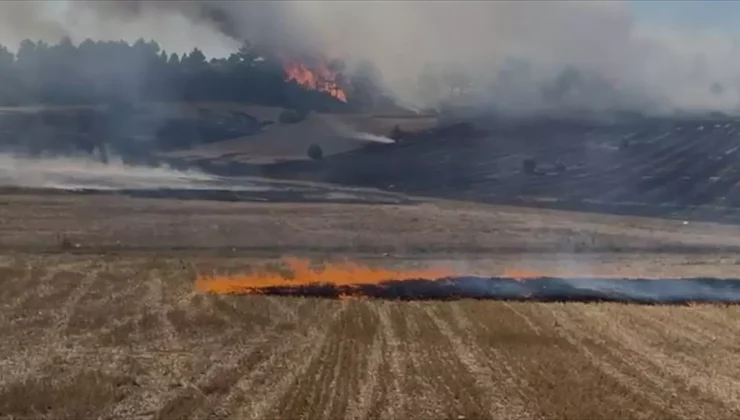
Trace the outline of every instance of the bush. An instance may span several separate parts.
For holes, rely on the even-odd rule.
[[[319,161],[323,160],[323,151],[319,145],[315,144],[311,144],[308,148],[307,153],[308,157],[314,160]]]
[[[307,113],[302,111],[292,110],[285,110],[281,112],[278,119],[281,124],[293,124],[298,123],[306,119]]]

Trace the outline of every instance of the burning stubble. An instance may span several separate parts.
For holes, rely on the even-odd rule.
[[[211,292],[219,294],[256,294],[274,287],[300,287],[320,285],[327,285],[346,287],[353,287],[361,285],[378,285],[390,280],[406,280],[426,278],[441,278],[453,276],[453,272],[443,269],[395,270],[376,268],[348,261],[326,265],[322,267],[312,267],[311,262],[305,259],[293,258],[286,258],[280,263],[287,269],[288,273],[264,269],[251,274],[219,276],[201,276],[196,281],[196,290],[203,292]]]
[[[308,260],[287,258],[282,262],[287,271],[261,269],[249,274],[200,276],[196,280],[195,287],[198,292],[233,295],[248,294],[317,297],[339,299],[360,298],[419,300],[490,299],[495,300],[536,301],[617,302],[641,304],[681,304],[712,303],[733,304],[740,303],[740,279],[689,278],[679,279],[658,279],[611,277],[551,277],[529,270],[504,270],[508,276],[480,277],[461,275],[442,268],[399,270],[375,268],[351,262],[344,262],[313,268]]]

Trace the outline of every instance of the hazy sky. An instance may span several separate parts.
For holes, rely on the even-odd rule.
[[[677,1],[665,0],[628,0],[630,11],[638,24],[676,26],[723,32],[730,34],[740,34],[740,1],[724,0],[681,0]],[[76,0],[24,0],[30,3],[43,4],[42,10],[47,17],[53,20],[61,20],[68,19],[69,4]],[[198,38],[203,39],[203,33],[178,33],[179,41],[188,42],[195,42]],[[80,23],[81,29],[89,29],[89,22]],[[227,51],[211,47],[213,53],[224,53]],[[204,41],[210,42],[214,41],[208,37]],[[362,2],[361,0],[345,0],[345,2],[353,1]],[[249,0],[256,2],[260,0]],[[536,2],[540,0],[532,0]]]
[[[0,42],[13,47],[23,38],[42,38],[52,42],[67,34],[76,43],[87,37],[99,39],[155,39],[170,52],[185,52],[198,45],[209,56],[225,55],[237,48],[240,37],[283,50],[325,54],[352,62],[367,58],[378,66],[388,84],[399,97],[412,101],[423,99],[416,78],[427,65],[462,67],[477,80],[497,78],[498,71],[514,58],[530,63],[527,67],[512,72],[505,89],[492,94],[504,105],[527,108],[542,105],[541,83],[550,83],[567,67],[579,68],[580,80],[562,83],[583,86],[567,99],[580,107],[647,106],[689,109],[737,109],[740,96],[740,1],[510,1],[303,1],[289,2],[201,0],[187,2],[140,0],[46,1],[0,2]]]
[[[647,23],[660,24],[682,25],[703,28],[711,28],[730,31],[737,31],[740,18],[740,1],[717,1],[711,0],[693,1],[667,1],[631,0],[631,7],[636,18]]]

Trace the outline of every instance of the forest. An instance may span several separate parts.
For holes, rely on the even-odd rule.
[[[283,106],[292,108],[340,112],[366,107],[379,97],[380,88],[376,70],[368,63],[364,63],[355,70],[351,79],[342,73],[345,69],[344,63],[336,59],[327,64],[339,82],[352,92],[351,99],[345,103],[323,92],[308,88],[287,77],[283,60],[277,55],[247,44],[225,58],[208,59],[198,47],[185,54],[169,53],[161,48],[157,42],[140,39],[133,44],[123,41],[96,41],[88,39],[76,46],[68,37],[55,44],[39,41],[23,40],[15,53],[6,46],[0,46],[0,106],[16,106],[40,104],[59,105],[79,105],[147,101],[223,101]]]

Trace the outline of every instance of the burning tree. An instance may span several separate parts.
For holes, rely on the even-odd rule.
[[[134,101],[227,101],[319,111],[339,112],[383,106],[388,107],[390,101],[383,96],[377,70],[369,62],[358,66],[350,77],[346,75],[347,69],[341,60],[331,60],[320,55],[309,55],[278,51],[246,43],[227,58],[207,58],[197,47],[185,55],[164,51],[156,42],[140,40],[133,44],[122,41],[102,41],[86,40],[77,46],[67,39],[57,45],[24,40],[14,55],[9,48],[0,47],[0,96],[0,105],[27,105],[44,103],[65,104],[100,104],[119,99]]]
[[[281,58],[286,75],[286,81],[292,81],[309,90],[314,90],[326,93],[338,100],[342,102],[347,102],[347,96],[345,91],[341,85],[341,75],[340,71],[344,68],[342,63],[337,61],[329,61],[319,56],[313,60],[313,64],[309,64],[309,60],[303,61],[296,58],[289,57],[283,54]]]

